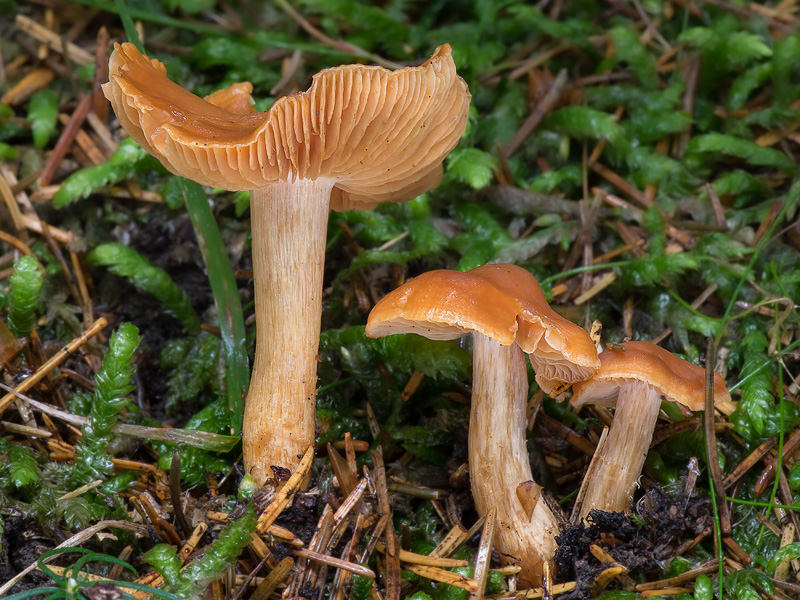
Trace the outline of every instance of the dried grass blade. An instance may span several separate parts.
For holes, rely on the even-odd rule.
[[[418,565],[431,566],[443,568],[465,567],[469,565],[468,561],[464,560],[435,557],[418,554],[407,550],[399,549],[399,558],[401,562]],[[377,552],[385,553],[385,545],[379,542],[376,546]]]
[[[475,592],[470,595],[471,600],[482,600],[488,576],[497,521],[497,506],[492,506],[487,513],[479,546],[475,561],[474,578],[477,588]]]
[[[290,557],[286,557],[260,582],[250,598],[252,600],[266,600],[285,579],[291,570],[294,564],[294,560]]]
[[[23,393],[30,389],[37,384],[56,367],[60,364],[72,353],[80,347],[90,338],[103,329],[107,324],[106,318],[100,318],[92,324],[92,326],[60,350],[50,359],[39,367],[36,372],[25,380],[11,392],[0,398],[0,416],[18,395]]]
[[[337,568],[371,579],[375,579],[375,573],[370,569],[361,565],[307,549],[303,548],[292,551],[295,555],[330,566]]]
[[[299,489],[306,476],[309,472],[314,458],[314,447],[312,444],[306,451],[302,459],[295,470],[285,484],[276,495],[275,499],[266,508],[259,517],[256,529],[259,534],[263,534],[273,523],[287,505],[291,498]]]
[[[533,588],[516,593],[512,595],[504,594],[490,596],[486,596],[487,600],[513,600],[532,599],[544,598],[544,589],[540,587],[538,588]],[[569,592],[574,590],[576,586],[576,582],[567,582],[567,583],[552,585],[551,592],[553,596]]]
[[[478,585],[476,581],[454,572],[448,571],[435,567],[416,565],[409,565],[408,570],[424,578],[455,586],[466,590],[471,593],[476,593],[478,589]]]
[[[49,48],[57,52],[65,55],[73,61],[81,65],[88,65],[94,62],[93,56],[88,52],[76,45],[70,42],[65,43],[61,36],[60,36],[53,31],[37,23],[28,17],[21,14],[17,14],[15,20],[15,25],[21,30],[35,38],[36,40],[45,44]]]

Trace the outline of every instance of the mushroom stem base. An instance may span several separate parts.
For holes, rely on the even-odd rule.
[[[257,332],[254,368],[244,413],[243,446],[245,468],[260,486],[273,474],[271,466],[293,469],[315,438],[315,411],[317,359],[320,329],[324,258],[330,197],[334,182],[328,179],[300,180],[290,183],[282,182],[251,192],[252,245]]]
[[[633,381],[620,386],[616,409],[610,430],[604,444],[597,450],[584,480],[585,491],[579,517],[585,518],[592,509],[607,511],[629,511],[632,498],[647,455],[660,409],[660,394],[647,382]]]
[[[525,587],[540,584],[544,562],[551,559],[556,549],[555,537],[558,533],[558,526],[554,516],[543,499],[539,499],[530,517],[530,507],[524,508],[516,491],[519,485],[533,480],[526,445],[527,375],[524,354],[517,344],[503,346],[481,334],[473,333],[473,389],[469,433],[469,461],[471,486],[477,510],[480,515],[485,515],[492,506],[496,506],[499,526],[496,532],[495,547],[504,555],[507,562],[522,566],[520,577]]]

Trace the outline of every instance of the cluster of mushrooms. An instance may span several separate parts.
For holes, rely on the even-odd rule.
[[[527,372],[524,355],[528,355],[540,388],[549,394],[559,394],[572,385],[572,406],[591,404],[617,406],[610,432],[596,451],[578,495],[582,500],[577,518],[585,518],[591,510],[628,511],[651,442],[662,401],[678,402],[695,411],[704,408],[705,370],[649,342],[633,341],[598,354],[588,332],[557,314],[546,301],[538,282],[530,272],[516,265],[491,264],[465,272],[442,270],[424,273],[388,294],[373,307],[366,328],[367,335],[377,337],[400,333],[414,333],[436,340],[452,340],[471,333],[473,344],[473,381],[468,444],[471,489],[479,515],[496,506],[500,526],[495,545],[506,559],[523,567],[519,577],[530,586],[540,582],[544,562],[550,559],[556,550],[557,520],[545,502],[539,501],[541,488],[533,481],[526,446]],[[731,399],[720,375],[714,374],[714,401]]]
[[[266,114],[253,110],[250,83],[239,83],[201,99],[169,80],[163,63],[142,55],[133,44],[115,45],[104,90],[126,132],[172,172],[216,188],[251,191],[252,244],[257,333],[254,370],[245,409],[243,439],[245,469],[262,485],[277,467],[293,469],[307,448],[314,443],[317,351],[319,342],[325,237],[329,210],[371,209],[381,201],[406,201],[439,184],[443,161],[465,130],[470,99],[466,83],[457,75],[448,44],[439,47],[423,65],[390,71],[380,67],[347,65],[318,72],[309,91],[278,99]],[[662,398],[696,410],[703,408],[705,371],[648,342],[629,342],[621,349],[598,353],[584,329],[558,315],[548,306],[538,282],[528,271],[513,265],[486,265],[467,272],[435,271],[420,275],[383,298],[370,313],[366,331],[372,337],[411,332],[442,341],[473,334],[473,389],[469,430],[469,468],[476,507],[481,516],[495,506],[500,527],[494,544],[508,562],[520,564],[522,584],[538,585],[544,564],[554,554],[559,525],[532,478],[525,441],[525,411],[528,387],[525,354],[529,357],[540,388],[557,395],[573,385],[572,404],[618,404],[610,433],[595,454],[580,493],[583,498],[581,519],[592,509],[627,511],[651,441]],[[729,399],[722,377],[715,375],[715,400]]]

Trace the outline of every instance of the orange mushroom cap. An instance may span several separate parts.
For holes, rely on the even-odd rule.
[[[441,178],[441,162],[458,141],[466,125],[470,96],[465,83],[456,73],[449,45],[441,45],[424,65],[392,71],[377,66],[347,65],[324,70],[314,76],[310,90],[278,99],[267,113],[259,113],[250,108],[250,84],[238,84],[202,99],[169,80],[163,63],[140,54],[132,43],[116,44],[109,65],[109,82],[102,87],[124,128],[140,145],[160,160],[168,170],[206,185],[232,190],[258,189],[280,180],[330,178],[336,181],[330,204],[335,210],[368,209],[383,201],[405,201],[435,186]]]
[[[536,373],[536,380],[545,392],[550,393],[559,383],[570,384],[590,378],[600,366],[595,345],[584,329],[555,312],[549,305],[536,278],[526,270],[514,265],[492,264],[479,267],[469,272],[489,281],[499,290],[515,298],[518,304],[518,329],[516,339],[517,344],[527,353]]]
[[[424,273],[389,294],[377,303],[370,314],[366,328],[367,336],[378,337],[398,333],[415,333],[436,340],[454,339],[473,332],[481,333],[502,345],[518,344],[529,356],[536,371],[536,381],[548,393],[560,383],[572,383],[589,377],[600,367],[594,344],[583,329],[562,317],[550,308],[535,277],[525,269],[514,265],[496,264],[482,266],[467,272],[441,270]]]
[[[452,340],[474,332],[480,333],[504,345],[514,344],[518,327],[517,318],[517,303],[486,280],[469,272],[446,270],[436,270],[421,274],[388,294],[375,305],[370,313],[366,327],[366,333],[370,338],[402,333],[415,333],[434,340]]]
[[[607,349],[600,354],[601,368],[591,379],[575,384],[573,390],[572,405],[579,406],[585,404],[595,404],[603,406],[612,406],[616,401],[620,388],[625,382],[635,380],[649,383],[665,400],[682,404],[693,411],[704,410],[705,401],[705,370],[650,342],[642,341],[632,341],[623,343],[624,350]],[[714,402],[730,401],[730,395],[720,374],[714,373]]]

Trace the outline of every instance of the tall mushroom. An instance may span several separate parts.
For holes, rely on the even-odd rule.
[[[164,64],[143,56],[132,44],[115,45],[104,90],[125,130],[169,170],[203,184],[230,190],[251,190],[251,216],[257,332],[255,362],[244,418],[243,441],[245,467],[260,485],[271,474],[271,465],[292,468],[315,438],[316,359],[320,330],[322,281],[328,210],[370,209],[382,201],[406,201],[439,184],[442,160],[457,143],[466,126],[470,95],[463,80],[457,75],[448,44],[439,47],[425,64],[392,72],[380,67],[350,65],[327,69],[315,75],[309,91],[278,99],[267,113],[257,113],[250,107],[250,84],[239,84],[201,99],[167,79]]]
[[[578,496],[583,498],[578,515],[584,519],[592,509],[607,511],[628,511],[653,435],[662,401],[679,402],[694,411],[703,410],[705,394],[705,370],[650,342],[634,341],[623,343],[623,349],[607,349],[600,354],[601,368],[592,378],[574,385],[572,404],[577,407],[587,404],[613,406],[616,402],[616,410],[608,436],[595,454]],[[714,373],[714,402],[731,400],[721,375]]]
[[[376,304],[369,317],[366,329],[367,336],[376,337],[399,333],[416,333],[435,340],[455,339],[470,333],[473,337],[473,375],[469,438],[469,462],[471,486],[478,514],[485,515],[492,506],[496,506],[500,528],[497,533],[496,548],[522,566],[521,578],[530,586],[540,583],[543,563],[555,553],[558,524],[546,503],[536,501],[525,436],[528,381],[523,351],[536,356],[542,355],[557,360],[564,366],[547,372],[554,386],[557,381],[571,383],[576,379],[590,376],[598,366],[597,355],[589,336],[578,326],[562,318],[549,307],[535,278],[528,271],[513,265],[486,265],[465,273],[443,270],[424,273],[389,294]]]

